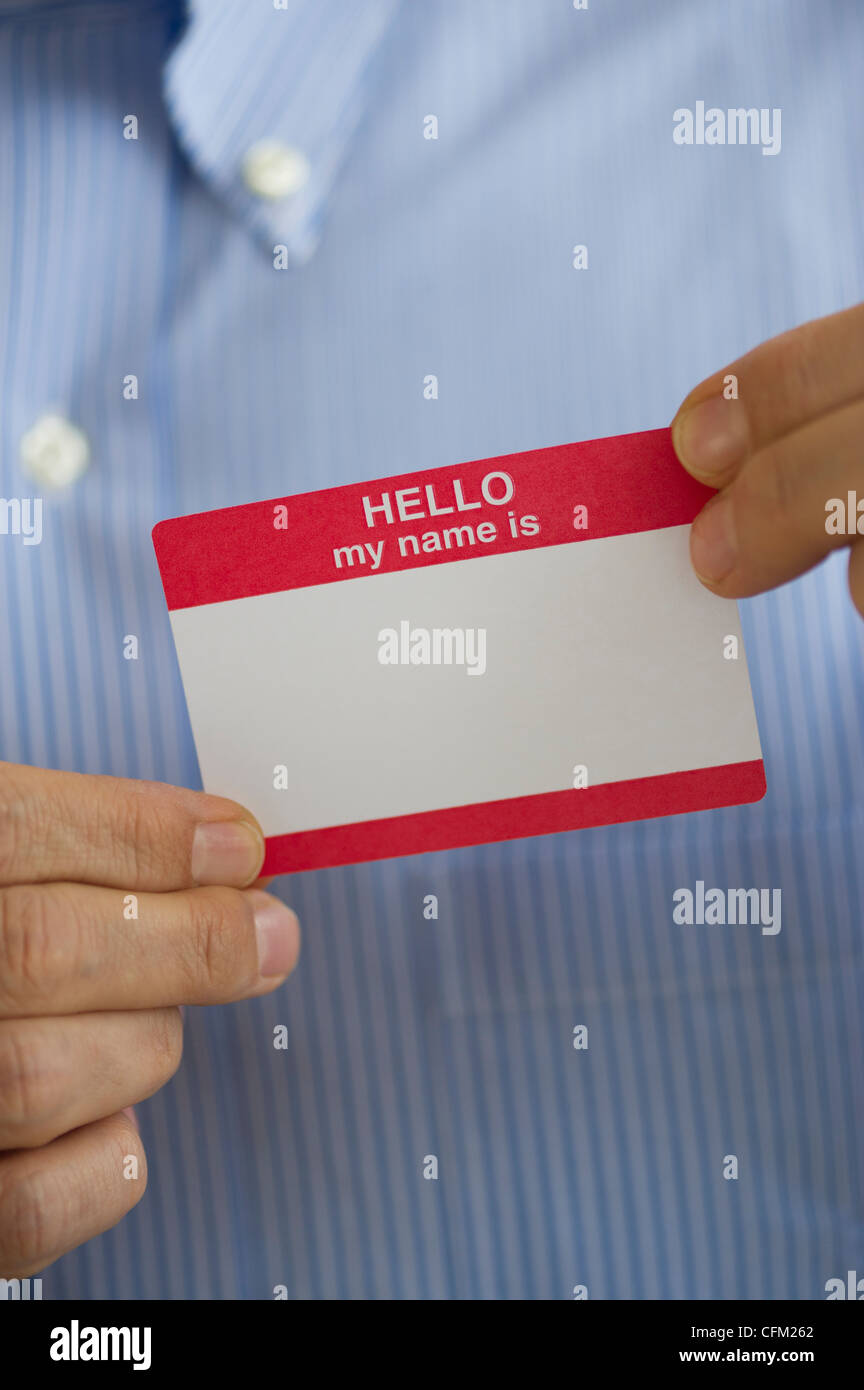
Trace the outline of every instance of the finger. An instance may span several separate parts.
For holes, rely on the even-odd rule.
[[[125,1115],[117,1114],[64,1135],[43,1148],[20,1150],[0,1156],[0,1278],[21,1278],[45,1267],[60,1255],[116,1224],[143,1196],[147,1179],[146,1157],[137,1129]]]
[[[860,399],[864,390],[864,304],[808,323],[765,342],[695,388],[681,405],[672,424],[672,440],[681,463],[698,479],[716,488],[724,487],[738,472],[747,458],[803,425]],[[724,397],[729,377],[734,377],[737,399]]]
[[[244,887],[255,879],[263,862],[264,847],[261,829],[246,808],[226,799],[157,783],[46,770],[0,762],[0,884],[66,880],[153,891],[170,891],[198,884],[218,883]]]
[[[295,914],[280,900],[257,889],[203,888],[168,894],[123,895],[118,891],[69,883],[0,888],[0,1018],[41,1017],[106,1010],[148,1009],[171,1005],[224,1003],[272,991],[295,966],[299,949],[299,925]]]
[[[177,1008],[119,1013],[84,1014],[61,1018],[0,1020],[0,1150],[41,1146],[70,1131],[110,1115],[155,1093],[176,1071],[182,1056],[182,1025]]]
[[[754,456],[737,477],[702,510],[691,530],[691,560],[698,575],[710,588],[726,597],[742,597],[769,589],[808,570],[834,548],[849,544],[850,536],[826,529],[833,516],[828,508],[833,498],[845,502],[849,491],[864,484],[861,442],[864,437],[864,401],[806,426]]]

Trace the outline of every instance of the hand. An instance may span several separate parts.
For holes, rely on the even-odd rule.
[[[158,784],[41,770],[0,762],[0,1277],[24,1277],[120,1220],[142,1197],[146,1183],[146,1161],[136,1123],[122,1111],[160,1088],[177,1071],[183,1049],[180,1005],[223,1003],[271,992],[294,967],[299,949],[298,919],[279,900],[253,887],[265,853],[261,831],[249,813],[232,801]]]
[[[673,444],[683,465],[697,478],[721,491],[704,506],[691,531],[691,560],[699,577],[712,591],[729,598],[748,596],[779,585],[808,570],[838,546],[850,546],[849,587],[855,607],[864,615],[864,533],[864,304],[809,323],[770,340],[702,383],[683,402],[672,425]],[[738,399],[724,399],[724,384],[731,376],[737,380]],[[855,494],[849,516],[848,493]]]

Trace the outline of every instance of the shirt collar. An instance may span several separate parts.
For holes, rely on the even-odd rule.
[[[240,0],[190,0],[188,25],[165,66],[166,102],[180,143],[195,169],[217,195],[241,217],[272,254],[275,246],[285,246],[293,263],[302,265],[313,253],[319,241],[326,202],[366,107],[374,60],[400,0],[325,0]],[[303,186],[286,198],[270,199],[250,191],[244,176],[244,161],[251,147],[268,140],[308,160],[308,176]]]

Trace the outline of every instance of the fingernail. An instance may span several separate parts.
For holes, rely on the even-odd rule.
[[[196,827],[193,841],[191,871],[193,879],[200,885],[216,884],[243,887],[255,879],[263,862],[264,844],[260,833],[249,823],[242,821],[203,822]]]
[[[732,503],[724,493],[709,502],[696,519],[691,530],[691,560],[694,568],[699,576],[715,583],[725,578],[735,566],[737,555],[737,546]]]
[[[688,470],[708,480],[721,475],[744,459],[748,449],[749,434],[746,417],[740,401],[718,397],[710,398],[687,410],[674,421],[672,432],[674,447],[681,461]]]
[[[140,1129],[134,1107],[129,1106],[123,1109],[123,1113],[128,1117],[140,1134]]]
[[[277,898],[259,890],[252,890],[249,895],[253,905],[257,941],[260,976],[270,978],[285,975],[293,969],[297,957],[299,924],[295,913]]]

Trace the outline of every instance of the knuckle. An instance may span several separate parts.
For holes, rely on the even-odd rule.
[[[111,844],[118,871],[131,882],[144,886],[160,886],[171,878],[181,855],[178,839],[176,819],[160,795],[158,786],[147,782],[135,783],[119,779],[105,779],[100,809],[104,822],[97,833]]]
[[[776,525],[784,525],[794,518],[799,491],[795,484],[795,473],[790,461],[781,445],[772,445],[762,450],[748,479],[748,510],[756,515],[756,519]]]
[[[62,932],[52,928],[48,891],[32,885],[17,885],[0,890],[0,1005],[16,1010],[25,1005],[30,1009],[51,998],[60,982],[68,975],[76,955],[77,934],[74,927],[74,916],[71,912]]]
[[[9,764],[0,763],[0,880],[10,877],[21,857],[21,847],[25,839],[28,816],[26,799],[22,796]]]
[[[153,818],[148,805],[141,796],[118,790],[113,798],[112,815],[113,839],[123,857],[127,874],[137,882],[149,881],[157,877],[160,869],[162,856],[165,851],[162,836],[153,833]]]
[[[188,843],[183,830],[176,803],[158,783],[119,783],[115,804],[115,836],[123,844],[130,872],[138,882],[156,885],[185,881],[188,877]]]
[[[9,1180],[0,1183],[0,1268],[5,1276],[25,1275],[45,1262],[63,1246],[64,1235],[69,1223],[69,1205],[61,1186],[46,1170],[36,1169],[21,1174],[16,1166]]]
[[[192,896],[191,964],[194,988],[214,999],[230,996],[253,984],[257,976],[255,951],[250,949],[251,931],[251,909],[239,890],[223,888],[196,889]]]
[[[26,1141],[28,1131],[42,1128],[56,1111],[59,1099],[58,1077],[45,1048],[31,1027],[25,1042],[20,1029],[13,1024],[5,1024],[0,1030],[0,1148],[12,1147]]]
[[[183,1047],[183,1029],[179,1011],[175,1008],[154,1010],[151,1021],[149,1044],[156,1072],[160,1079],[166,1080],[175,1074],[181,1062]]]
[[[795,417],[802,413],[809,414],[813,409],[820,396],[822,370],[820,359],[825,355],[819,352],[811,332],[792,330],[784,336],[782,370],[777,372],[774,381],[774,389],[781,393],[781,402],[787,416]]]

